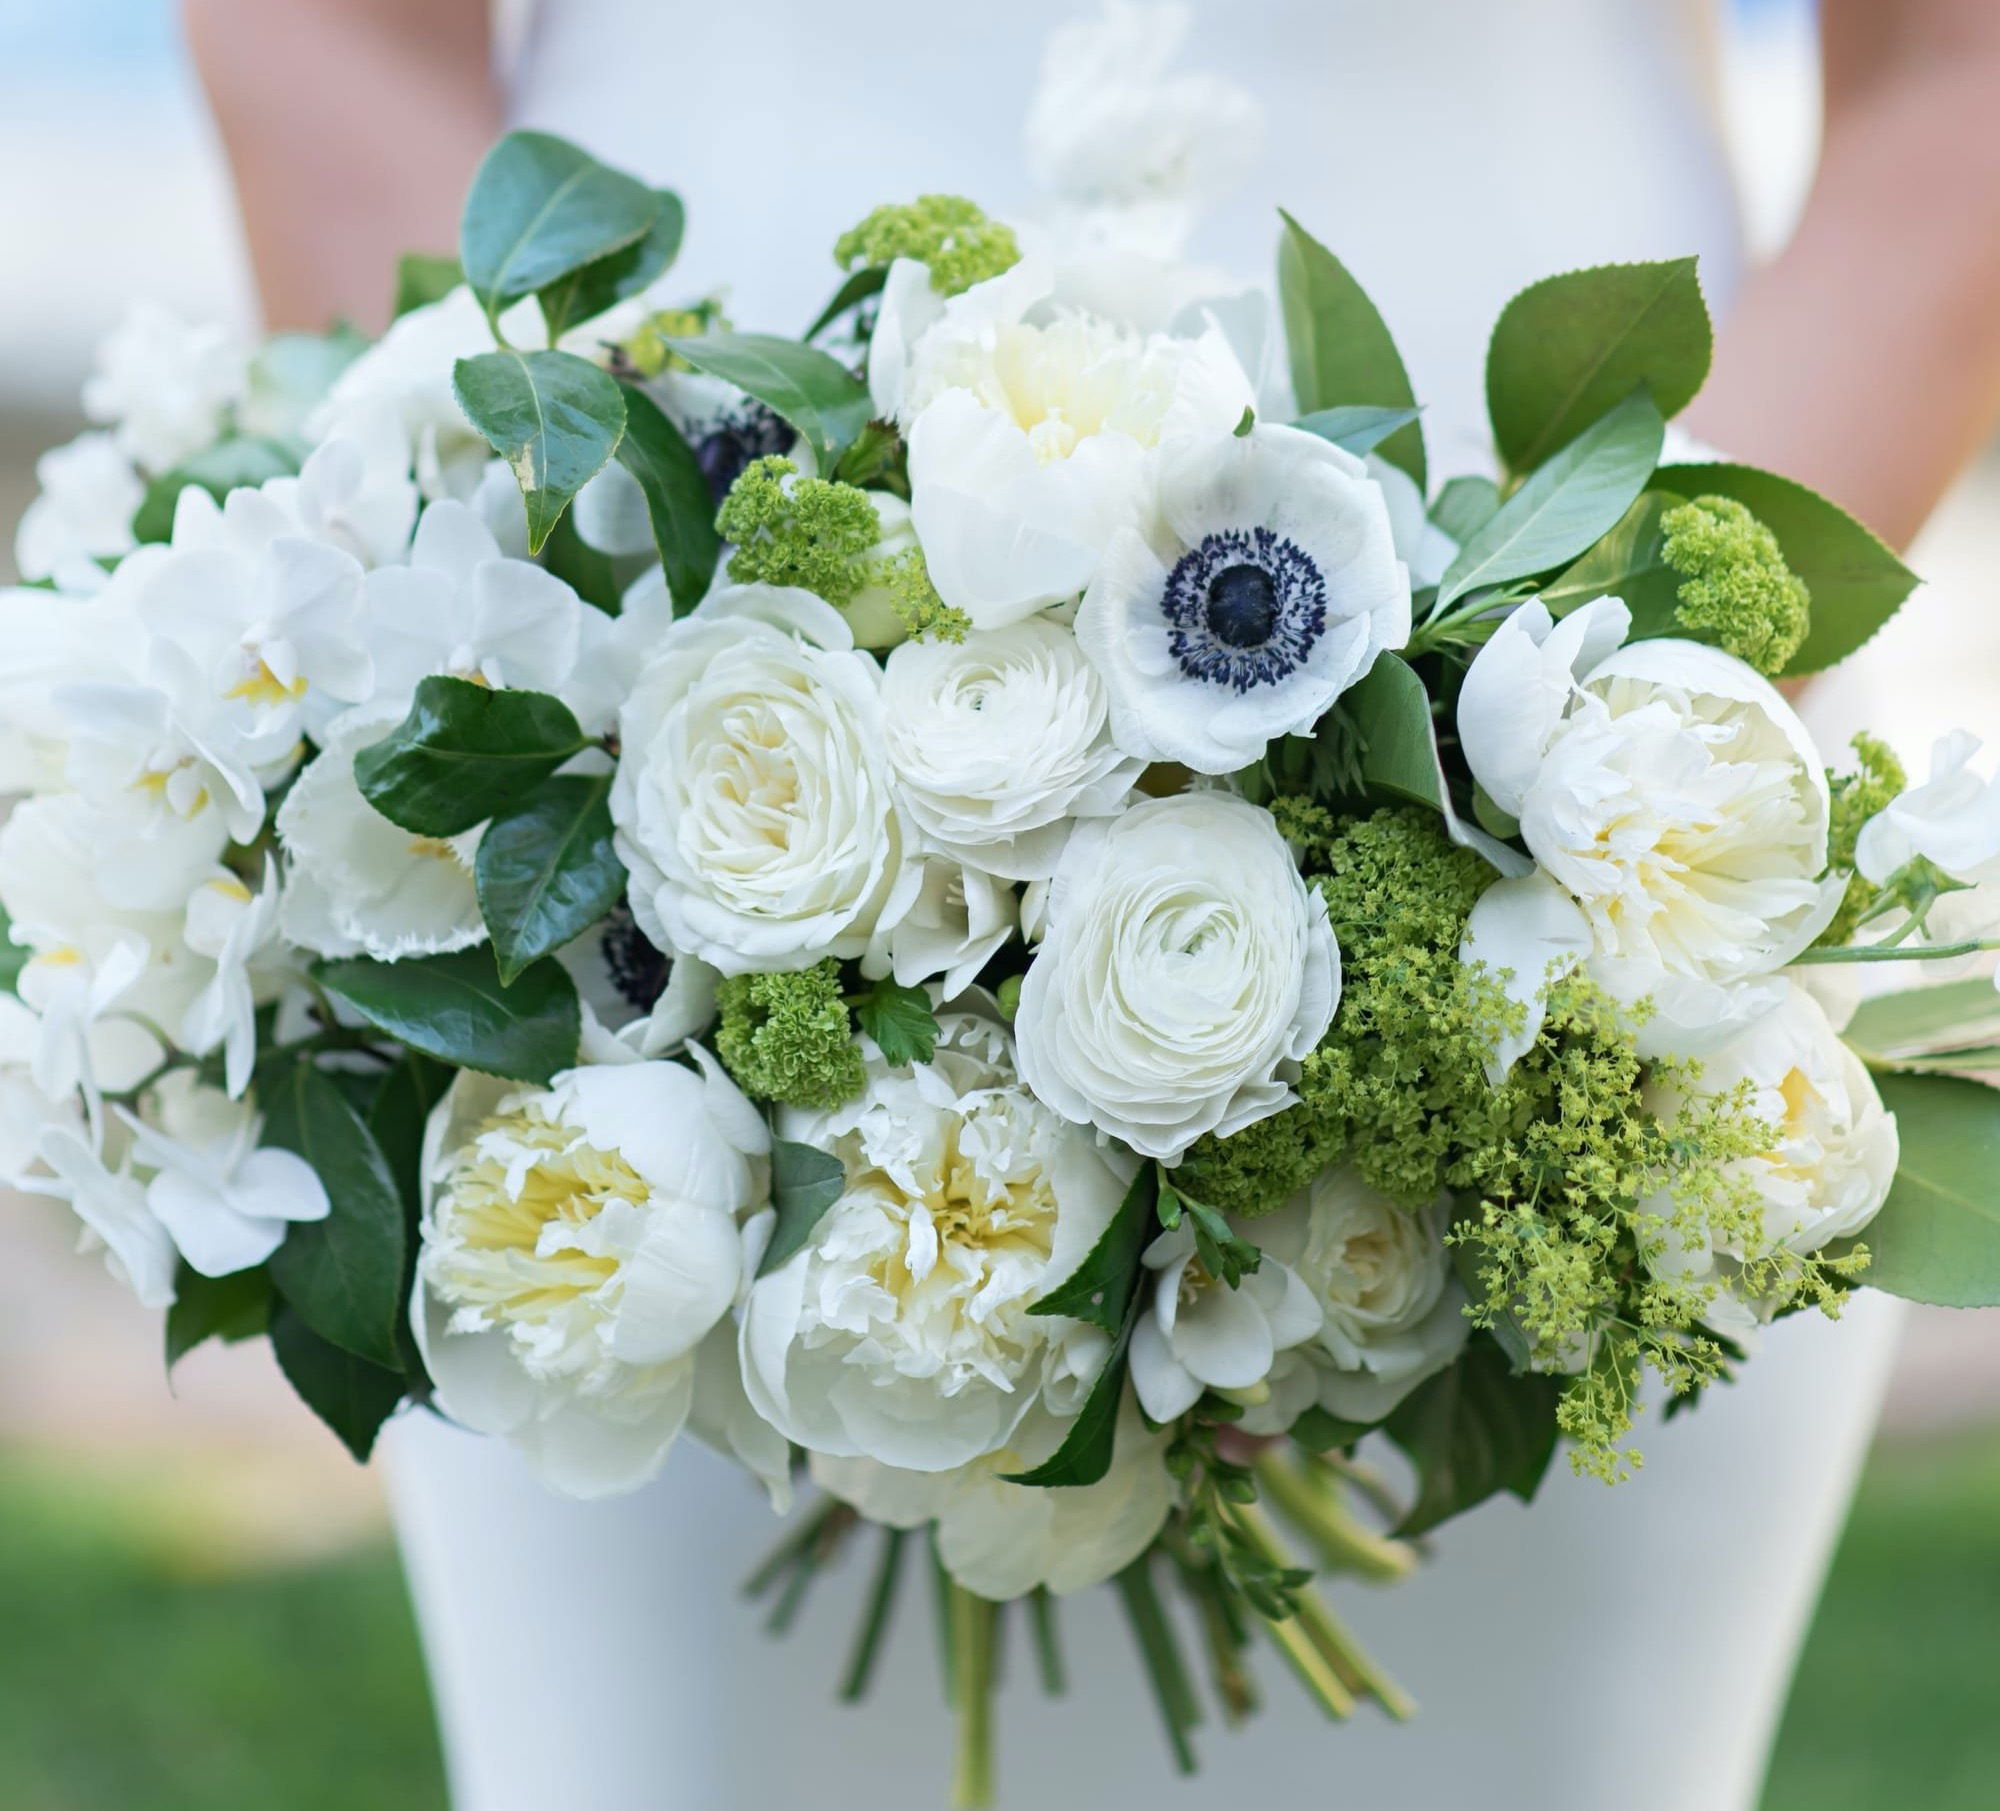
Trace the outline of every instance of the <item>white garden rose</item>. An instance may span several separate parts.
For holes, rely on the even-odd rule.
[[[931,846],[1007,879],[1040,879],[1052,873],[1072,818],[1112,816],[1120,809],[1144,765],[1111,744],[1106,688],[1065,625],[1039,617],[991,631],[974,631],[961,642],[909,642],[893,650],[886,663],[883,691],[889,756],[908,815]]]
[[[1778,1253],[1809,1254],[1864,1230],[1886,1200],[1900,1160],[1897,1122],[1887,1111],[1865,1066],[1834,1030],[1822,1009],[1805,989],[1789,983],[1779,1004],[1731,1042],[1702,1059],[1697,1088],[1702,1097],[1726,1096],[1747,1084],[1750,1112],[1777,1129],[1771,1149],[1732,1164],[1727,1171],[1761,1207],[1761,1223],[1747,1239],[1740,1228],[1713,1229],[1704,1241],[1669,1223],[1661,1233],[1661,1247],[1644,1253],[1656,1273],[1686,1281],[1719,1284],[1721,1291],[1705,1318],[1723,1332],[1743,1332],[1769,1313],[1772,1304],[1741,1300],[1734,1283],[1742,1262]],[[1655,1086],[1647,1097],[1655,1112],[1670,1122],[1687,1103],[1676,1088]],[[1675,1203],[1663,1196],[1649,1205],[1664,1223],[1675,1220]]]
[[[1244,1417],[1249,1432],[1280,1433],[1309,1405],[1351,1422],[1378,1422],[1418,1385],[1455,1359],[1469,1335],[1464,1293],[1454,1277],[1443,1237],[1450,1216],[1448,1199],[1413,1214],[1382,1195],[1347,1167],[1326,1170],[1279,1212],[1257,1219],[1248,1229],[1268,1258],[1287,1265],[1322,1311],[1321,1324],[1312,1338],[1280,1357],[1271,1377],[1272,1399]]]
[[[1257,426],[1246,436],[1224,430],[1167,450],[1161,461],[1157,521],[1116,535],[1077,615],[1076,640],[1103,677],[1110,696],[1112,737],[1123,751],[1148,761],[1174,761],[1206,773],[1230,773],[1260,758],[1270,739],[1309,732],[1335,699],[1368,672],[1379,653],[1407,641],[1411,623],[1409,577],[1397,556],[1387,502],[1361,461],[1315,435],[1287,427]]]
[[[1322,898],[1305,886],[1269,813],[1231,794],[1198,792],[1139,802],[1118,819],[1080,822],[1048,889],[1044,940],[1025,976],[1017,1021],[1022,1074],[1036,1094],[1066,1117],[1118,1137],[1148,1156],[1171,1161],[1205,1133],[1228,1135],[1291,1104],[1299,1065],[1330,1025],[1340,990],[1339,956]]]
[[[656,1472],[687,1419],[695,1395],[697,1350],[731,1310],[744,1267],[740,1217],[763,1200],[768,1133],[760,1116],[698,1046],[695,1069],[668,1062],[635,1062],[573,1070],[541,1090],[464,1072],[433,1114],[426,1137],[424,1213],[412,1321],[443,1411],[471,1429],[508,1439],[551,1486],[579,1498],[633,1489]]]
[[[1772,1007],[1784,989],[1772,976],[1816,938],[1839,905],[1845,881],[1825,877],[1830,799],[1821,758],[1802,722],[1773,686],[1743,662],[1715,648],[1670,638],[1622,645],[1630,615],[1616,599],[1599,599],[1554,624],[1538,600],[1516,609],[1472,662],[1458,704],[1459,734],[1473,774],[1500,810],[1516,818],[1539,873],[1498,882],[1474,909],[1465,955],[1513,975],[1509,988],[1528,1005],[1531,1037],[1547,975],[1581,960],[1591,978],[1622,1002],[1652,1001],[1653,1014],[1638,1030],[1642,1053],[1710,1049]]]
[[[839,613],[808,592],[749,584],[718,591],[661,637],[619,715],[621,758],[611,797],[619,853],[631,876],[630,901],[639,925],[664,949],[699,956],[725,974],[806,967],[828,956],[858,957],[908,909],[919,883],[906,824],[892,794],[877,664],[855,649]]]
[[[893,1069],[868,1045],[867,1087],[856,1100],[826,1112],[786,1111],[781,1135],[833,1153],[845,1169],[845,1191],[816,1223],[804,1247],[750,1288],[741,1327],[744,1379],[753,1405],[778,1430],[816,1453],[926,1472],[946,1472],[1004,1448],[1049,1383],[1064,1384],[1062,1409],[1074,1412],[1065,1346],[1079,1336],[1101,1356],[1103,1335],[1079,1322],[1030,1313],[1034,1303],[1074,1271],[1115,1216],[1126,1185],[1089,1136],[1044,1108],[1018,1081],[1005,1029],[981,1013],[943,1013],[933,1061]]]
[[[1097,1584],[1123,1570],[1149,1547],[1175,1502],[1176,1488],[1163,1463],[1168,1431],[1149,1431],[1128,1403],[1118,1426],[1112,1468],[1097,1484],[1081,1487],[1041,1488],[1006,1481],[1048,1460],[1068,1431],[1068,1423],[1038,1406],[1023,1420],[1004,1449],[945,1472],[903,1470],[870,1460],[812,1455],[814,1481],[876,1523],[910,1530],[936,1523],[939,1556],[947,1572],[964,1588],[993,1601],[1008,1601],[1040,1587],[1062,1596]]]

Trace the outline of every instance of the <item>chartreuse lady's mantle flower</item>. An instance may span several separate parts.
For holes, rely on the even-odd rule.
[[[1787,564],[1774,533],[1743,504],[1727,497],[1704,496],[1669,510],[1661,518],[1663,559],[1679,578],[1675,620],[1692,635],[1714,643],[1768,675],[1782,672],[1805,639],[1810,621],[1810,592]]]

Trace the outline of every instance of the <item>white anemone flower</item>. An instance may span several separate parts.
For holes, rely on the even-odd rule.
[[[1123,751],[1146,761],[1176,761],[1204,773],[1228,773],[1259,759],[1270,739],[1309,732],[1336,698],[1365,675],[1381,652],[1407,641],[1411,623],[1409,577],[1397,554],[1387,502],[1361,461],[1312,434],[1288,427],[1256,426],[1247,436],[1224,431],[1170,450],[1163,459],[1151,536],[1131,527],[1115,537],[1077,615],[1076,641],[1104,678],[1110,700],[1112,737]]]
[[[41,455],[35,466],[39,492],[22,515],[15,539],[15,562],[23,579],[56,579],[59,585],[95,561],[121,558],[134,548],[133,519],[145,497],[145,484],[112,434],[93,430]]]
[[[179,1029],[179,1043],[189,1054],[203,1056],[219,1049],[224,1053],[225,1088],[230,1099],[240,1098],[249,1085],[257,1048],[255,1012],[259,1002],[272,996],[286,970],[272,958],[277,940],[281,893],[276,863],[267,855],[260,889],[254,892],[232,873],[221,869],[198,886],[188,898],[183,935],[187,948],[214,963],[214,974],[184,1013]]]
[[[426,1139],[426,1200],[412,1321],[444,1413],[472,1429],[509,1440],[552,1487],[579,1498],[630,1490],[654,1475],[688,1419],[696,1394],[698,1353],[736,1301],[744,1263],[739,1218],[764,1200],[768,1132],[762,1119],[698,1045],[695,1069],[668,1062],[635,1062],[569,1071],[546,1089],[521,1088],[465,1073],[433,1113]]]
[[[696,957],[668,957],[641,931],[628,908],[621,905],[556,954],[576,984],[583,1012],[583,1051],[586,1062],[616,1062],[673,1055],[706,1032],[716,1019],[719,973]]]
[[[1063,1350],[1074,1333],[1103,1337],[1081,1323],[1032,1313],[1033,1304],[1078,1267],[1117,1212],[1125,1183],[1089,1135],[1045,1109],[1017,1080],[1005,1029],[977,1012],[944,1013],[932,1061],[893,1069],[868,1045],[867,1085],[860,1098],[822,1114],[787,1110],[780,1131],[840,1158],[844,1193],[819,1219],[803,1248],[751,1286],[741,1322],[744,1378],[752,1403],[773,1426],[813,1452],[928,1472],[948,1471],[1005,1447],[1050,1382],[1069,1379]]]
[[[231,410],[245,395],[249,370],[249,351],[224,329],[212,324],[187,324],[156,303],[143,301],[133,304],[98,348],[95,368],[82,389],[84,414],[94,423],[110,426],[121,449],[140,466],[158,476],[217,440]]]

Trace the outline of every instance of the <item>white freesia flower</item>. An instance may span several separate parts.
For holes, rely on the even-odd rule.
[[[277,831],[288,861],[279,921],[286,940],[326,956],[368,955],[383,961],[454,951],[480,943],[486,935],[478,904],[473,868],[479,831],[446,838],[417,836],[380,815],[362,794],[353,772],[356,752],[389,732],[398,715],[361,712],[342,719],[330,734],[324,751],[301,772],[278,811]]]
[[[1299,1064],[1327,1030],[1340,993],[1339,957],[1322,898],[1306,888],[1268,812],[1230,794],[1199,792],[1140,802],[1118,819],[1079,823],[1048,891],[1045,938],[1024,979],[1017,1024],[1022,1074],[1037,1095],[1066,1117],[1121,1138],[1143,1154],[1171,1161],[1204,1133],[1228,1135],[1291,1104]]]
[[[892,795],[877,664],[854,649],[840,613],[803,590],[754,585],[723,588],[661,637],[619,716],[621,759],[611,797],[620,855],[631,875],[631,908],[644,931],[665,949],[699,956],[725,974],[808,966],[826,956],[857,957],[907,910],[921,878],[908,858],[908,831]]]
[[[1311,1340],[1281,1356],[1273,1372],[1271,1401],[1248,1412],[1244,1425],[1252,1432],[1282,1433],[1305,1408],[1314,1405],[1351,1422],[1377,1422],[1415,1388],[1454,1359],[1469,1337],[1464,1293],[1453,1276],[1443,1237],[1449,1218],[1449,1201],[1412,1214],[1373,1189],[1348,1167],[1325,1171],[1281,1211],[1257,1220],[1251,1230],[1267,1257],[1286,1264],[1323,1311],[1321,1325]]]
[[[1113,1217],[1125,1184],[1088,1137],[1049,1112],[1016,1079],[1005,1030],[982,1015],[946,1013],[932,1062],[893,1070],[871,1050],[866,1090],[857,1100],[825,1113],[786,1112],[781,1133],[836,1154],[845,1168],[845,1192],[818,1221],[803,1249],[753,1285],[741,1326],[744,1378],[751,1400],[771,1425],[814,1452],[933,1473],[957,1468],[1005,1446],[1060,1366],[1061,1349],[1082,1324],[1029,1312],[1036,1301],[1076,1269]]]
[[[228,870],[218,870],[193,891],[187,903],[183,937],[189,950],[215,964],[213,976],[191,1003],[179,1027],[180,1046],[194,1056],[223,1050],[227,1096],[240,1099],[249,1084],[257,1048],[255,1014],[258,1003],[272,996],[284,972],[273,960],[280,910],[280,886],[275,862],[267,855],[261,885],[255,893]]]
[[[1638,1031],[1644,1053],[1709,1049],[1774,1005],[1783,987],[1770,977],[1808,945],[1836,910],[1845,883],[1824,878],[1830,801],[1821,759],[1801,721],[1767,680],[1721,650],[1675,639],[1621,646],[1630,618],[1621,602],[1601,598],[1553,624],[1539,600],[1523,605],[1498,629],[1470,666],[1457,709],[1461,741],[1473,774],[1502,811],[1514,817],[1541,873],[1498,883],[1473,914],[1465,955],[1513,976],[1509,989],[1528,1004],[1531,1036],[1549,973],[1581,957],[1592,979],[1621,1001],[1652,1000],[1655,1013]]]
[[[467,1072],[434,1111],[426,1140],[426,1200],[412,1320],[444,1413],[475,1430],[504,1438],[520,1449],[548,1484],[573,1496],[594,1497],[634,1488],[656,1472],[688,1417],[696,1386],[697,1353],[736,1298],[744,1258],[738,1217],[762,1200],[769,1139],[763,1120],[698,1046],[698,1070],[662,1061],[574,1069],[546,1089],[519,1089]]]
[[[63,582],[80,567],[97,560],[119,558],[134,548],[133,519],[144,499],[145,484],[112,434],[93,430],[40,456],[35,469],[40,491],[23,514],[15,538],[15,561],[22,577],[33,581],[54,577]]]
[[[118,1110],[131,1136],[131,1164],[153,1172],[145,1186],[145,1203],[190,1267],[204,1276],[221,1277],[257,1266],[274,1254],[293,1223],[323,1221],[331,1210],[326,1188],[310,1163],[291,1151],[257,1145],[262,1119],[250,1106],[202,1083],[192,1070],[175,1070],[147,1093],[140,1115]]]
[[[1905,791],[1862,827],[1856,846],[1856,868],[1865,878],[1880,885],[1914,859],[1926,859],[1952,878],[1976,887],[2000,879],[2000,778],[1985,779],[1971,765],[1982,746],[1978,738],[1960,729],[1938,739],[1933,746],[1929,779]]]
[[[1311,1338],[1321,1327],[1322,1311],[1312,1294],[1287,1265],[1269,1254],[1233,1288],[1210,1274],[1197,1258],[1195,1235],[1186,1223],[1158,1234],[1144,1254],[1144,1267],[1152,1272],[1151,1295],[1131,1337],[1131,1374],[1137,1399],[1152,1421],[1164,1423],[1181,1417],[1207,1389],[1255,1396],[1264,1386],[1277,1356]]]
[[[1168,1432],[1149,1432],[1129,1405],[1120,1419],[1111,1470],[1097,1485],[1046,1489],[1006,1482],[1051,1457],[1069,1426],[1042,1407],[1031,1411],[1003,1449],[950,1470],[935,1473],[899,1469],[867,1459],[811,1458],[814,1481],[873,1521],[894,1528],[917,1529],[935,1522],[941,1561],[959,1585],[993,1601],[1009,1601],[1039,1587],[1064,1596],[1118,1574],[1148,1547],[1174,1504],[1175,1487],[1163,1463]]]
[[[1409,577],[1397,556],[1387,503],[1362,462],[1317,436],[1287,427],[1258,426],[1244,436],[1226,430],[1169,450],[1162,459],[1156,522],[1148,535],[1130,527],[1115,537],[1077,615],[1076,640],[1104,678],[1110,696],[1112,733],[1121,750],[1149,761],[1176,761],[1205,773],[1228,773],[1255,761],[1277,735],[1306,734],[1339,695],[1365,675],[1379,653],[1409,638]]]
[[[1120,809],[1144,765],[1112,745],[1106,688],[1067,627],[1051,620],[1032,619],[996,630],[971,632],[962,643],[908,642],[892,651],[886,663],[883,690],[889,755],[904,806],[929,845],[1011,880],[1041,878],[1052,873],[1072,818],[1110,816]]]
[[[160,475],[220,437],[230,409],[243,398],[248,376],[248,352],[221,327],[210,324],[188,325],[154,302],[135,303],[98,348],[96,368],[83,387],[83,411],[92,422],[112,427],[119,447],[143,468]]]
[[[1863,1230],[1884,1204],[1899,1163],[1897,1120],[1885,1110],[1868,1069],[1842,1041],[1809,993],[1790,985],[1779,1005],[1731,1042],[1702,1060],[1698,1086],[1702,1096],[1726,1095],[1747,1083],[1750,1111],[1777,1129],[1770,1151],[1732,1163],[1728,1174],[1745,1182],[1761,1208],[1761,1228],[1747,1241],[1737,1227],[1715,1232],[1705,1244],[1667,1224],[1660,1248],[1644,1253],[1651,1267],[1664,1276],[1722,1286],[1706,1320],[1725,1332],[1743,1332],[1769,1313],[1769,1304],[1742,1301],[1731,1291],[1739,1264],[1781,1252],[1809,1254]],[[1684,1104],[1676,1089],[1654,1087],[1648,1104],[1670,1121]],[[1663,1222],[1675,1216],[1674,1203],[1664,1197],[1651,1205]]]
[[[1019,927],[1016,895],[1005,882],[952,856],[926,853],[917,859],[919,884],[908,908],[887,931],[878,933],[861,959],[863,974],[872,980],[891,975],[899,985],[910,986],[937,979],[941,998],[951,1000],[971,984],[979,972]]]
[[[20,1178],[21,1189],[65,1201],[84,1224],[82,1249],[103,1248],[107,1268],[147,1308],[162,1309],[174,1303],[178,1255],[164,1225],[148,1206],[145,1187],[124,1164],[113,1170],[90,1139],[73,1126],[58,1124],[45,1130],[39,1146],[40,1171]]]
[[[893,408],[908,433],[913,521],[939,595],[980,628],[996,628],[1084,591],[1116,532],[1141,520],[1148,505],[1156,449],[1193,434],[1229,431],[1252,402],[1251,385],[1220,330],[1211,326],[1192,339],[1143,334],[1077,313],[1029,318],[1052,294],[1054,276],[1042,259],[1031,258],[943,303],[935,321],[918,333],[916,318],[900,321],[893,340],[910,348],[903,368],[880,345],[870,353],[878,407]],[[928,307],[908,278],[889,293],[919,311]]]

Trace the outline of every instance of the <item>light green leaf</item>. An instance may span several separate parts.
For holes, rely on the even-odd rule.
[[[1393,409],[1411,409],[1416,400],[1395,344],[1378,310],[1339,260],[1281,209],[1284,226],[1279,252],[1279,286],[1295,400],[1303,416],[1347,405],[1370,405]],[[1380,444],[1382,456],[1406,471],[1423,490],[1427,482],[1421,424],[1411,421]]]
[[[1541,587],[1537,595],[1556,618],[1594,599],[1609,595],[1621,599],[1633,615],[1632,639],[1682,633],[1674,618],[1680,578],[1665,562],[1662,517],[1685,500],[1664,491],[1645,490],[1607,534],[1555,579]]]
[[[1564,273],[1534,284],[1510,300],[1492,334],[1486,365],[1486,389],[1495,440],[1510,470],[1522,475],[1539,465],[1639,386],[1646,386],[1663,418],[1673,417],[1695,397],[1708,371],[1713,336],[1696,272],[1696,260],[1691,257],[1663,262],[1613,265]]]
[[[821,1219],[845,1192],[845,1170],[840,1158],[802,1142],[775,1140],[772,1153],[772,1201],[777,1217],[772,1236],[758,1267],[759,1277],[774,1272],[804,1248]]]
[[[206,491],[219,502],[233,489],[258,486],[272,478],[294,474],[299,463],[291,447],[274,439],[235,436],[216,442],[150,482],[132,522],[133,537],[144,544],[170,540],[180,492],[191,485]]]
[[[1481,529],[1465,542],[1439,585],[1440,605],[1446,605],[1474,590],[1540,574],[1573,560],[1614,527],[1654,474],[1665,426],[1650,398],[1640,391],[1628,397],[1534,471]]]
[[[466,281],[463,269],[456,255],[407,252],[399,257],[391,319],[399,319],[405,314],[439,301]]]
[[[421,680],[406,718],[380,740],[359,750],[353,759],[357,783],[364,796],[384,817],[417,835],[449,838],[474,827],[538,784],[588,744],[568,707],[551,695],[537,692],[496,690],[450,675],[434,675]]]
[[[874,1040],[887,1064],[898,1067],[931,1060],[939,1030],[928,994],[922,987],[904,986],[887,979],[874,983],[869,993],[856,1004],[856,1014],[861,1030]]]
[[[1468,475],[1452,478],[1445,483],[1430,511],[1430,521],[1455,541],[1462,543],[1486,524],[1497,511],[1501,501],[1497,485],[1490,478]]]
[[[573,496],[613,457],[626,429],[625,392],[615,379],[585,358],[555,350],[522,353],[508,349],[459,360],[454,369],[453,391],[461,409],[513,472],[522,493],[528,522],[530,551],[538,553]]]
[[[627,429],[618,451],[619,462],[638,480],[645,497],[654,538],[676,615],[685,615],[700,602],[712,580],[722,543],[715,527],[715,506],[698,460],[677,427],[642,391],[627,391]]]
[[[577,1062],[581,1012],[574,983],[559,963],[546,959],[525,969],[510,987],[500,983],[491,950],[481,947],[452,954],[387,964],[359,958],[322,963],[315,972],[322,986],[376,1028],[436,1061],[504,1078],[544,1084]]]
[[[645,290],[671,266],[680,248],[686,219],[682,202],[672,190],[654,190],[660,208],[650,228],[639,240],[608,256],[582,266],[537,292],[551,346],[572,328],[598,318],[620,302]]]
[[[1701,464],[1661,468],[1655,484],[1688,497],[1713,494],[1733,498],[1752,511],[1775,535],[1789,567],[1810,588],[1811,608],[1809,634],[1786,670],[1787,677],[1821,671],[1863,646],[1895,613],[1919,581],[1873,533],[1833,503],[1794,481],[1744,465]]]
[[[1443,771],[1437,749],[1429,696],[1419,675],[1398,655],[1385,651],[1342,701],[1357,727],[1363,748],[1360,772],[1369,784],[1440,811],[1449,811]]]
[[[665,339],[665,345],[699,370],[726,381],[773,410],[810,442],[824,470],[829,470],[872,418],[873,405],[867,388],[838,360],[815,348],[772,335],[728,332]]]
[[[1530,1502],[1554,1452],[1559,1381],[1536,1373],[1514,1374],[1504,1353],[1490,1339],[1475,1336],[1455,1363],[1418,1387],[1386,1420],[1384,1429],[1418,1469],[1419,1493],[1395,1533],[1399,1539],[1419,1535],[1504,1489]]]
[[[1361,458],[1375,449],[1388,437],[1419,420],[1420,411],[1414,407],[1400,408],[1350,405],[1325,409],[1302,417],[1293,425],[1332,443]]]
[[[1883,1102],[1897,1117],[1901,1156],[1898,1171],[1884,1208],[1860,1235],[1872,1258],[1860,1281],[1906,1299],[1953,1307],[2000,1306],[2000,1091],[1956,1077],[1885,1075],[1877,1078]]]
[[[338,1437],[357,1461],[366,1464],[381,1428],[406,1394],[402,1374],[371,1364],[319,1337],[300,1316],[281,1305],[272,1320],[270,1338],[280,1369],[309,1409]]]
[[[531,963],[569,943],[608,913],[623,893],[627,874],[613,847],[614,829],[608,805],[611,775],[552,777],[494,815],[481,839],[475,859],[475,879],[481,913],[491,937],[502,983],[509,985]]]
[[[369,347],[369,339],[344,324],[324,333],[289,332],[272,335],[259,349],[248,367],[244,413],[290,452],[289,438],[303,436],[307,419],[327,395],[342,372]]]
[[[1880,1060],[2000,1039],[2000,994],[1989,977],[1976,977],[1881,995],[1862,1001],[1843,1032],[1844,1040],[1866,1060]]]

